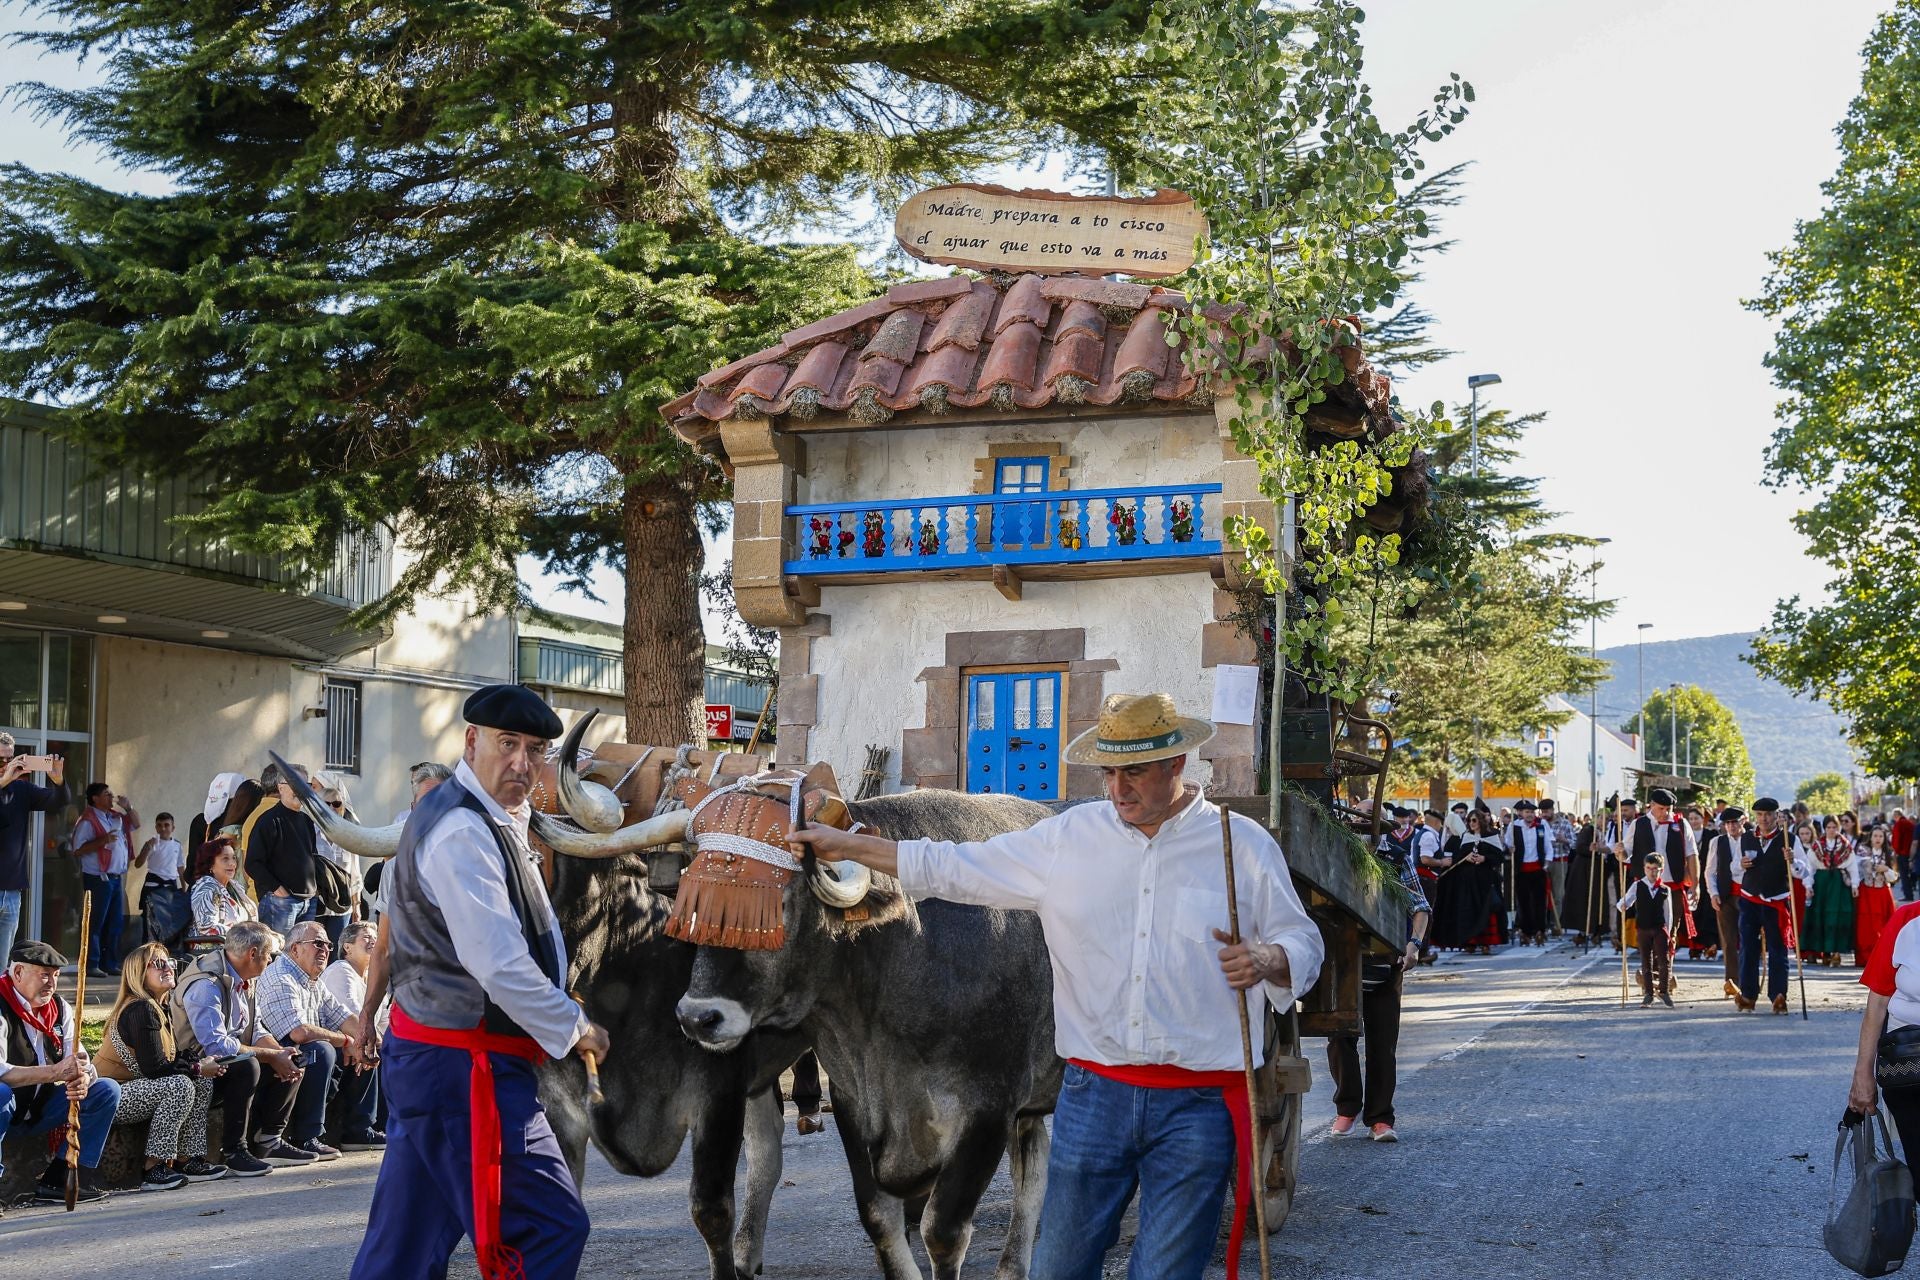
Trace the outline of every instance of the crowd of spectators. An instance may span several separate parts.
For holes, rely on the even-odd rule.
[[[67,847],[78,858],[93,902],[89,955],[117,956],[127,912],[121,886],[131,866],[147,871],[135,925],[148,936],[111,973],[97,964],[90,971],[119,981],[98,1053],[90,1055],[76,1040],[73,1008],[56,990],[59,972],[71,962],[44,941],[12,942],[18,897],[7,898],[11,825],[0,824],[0,929],[6,932],[8,964],[0,989],[0,1138],[64,1130],[71,1100],[79,1100],[80,1199],[106,1195],[98,1170],[112,1124],[147,1124],[141,1190],[161,1190],[228,1177],[251,1177],[385,1146],[377,1043],[386,1026],[386,1006],[368,1009],[368,973],[378,949],[376,874],[361,880],[355,858],[326,839],[277,765],[269,765],[257,783],[233,772],[217,776],[183,846],[170,813],[157,815],[153,836],[131,853],[141,823],[132,806],[105,784],[94,783]],[[0,798],[24,812],[55,812],[66,798],[57,766],[43,787],[9,764],[11,742],[0,759]],[[334,811],[354,817],[344,783],[289,765]],[[65,1198],[65,1136],[35,1196],[52,1202]],[[409,770],[414,802],[451,775],[444,766],[425,762]]]

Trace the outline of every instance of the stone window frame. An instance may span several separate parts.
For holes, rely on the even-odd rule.
[[[1064,453],[1062,442],[1005,442],[988,442],[986,456],[974,459],[974,478],[972,492],[977,495],[992,495],[995,491],[998,463],[1004,459],[1020,457],[1046,457],[1048,461],[1048,492],[1070,491],[1069,477],[1074,464],[1074,456]],[[983,553],[992,549],[989,509],[981,508],[975,538],[975,549]]]

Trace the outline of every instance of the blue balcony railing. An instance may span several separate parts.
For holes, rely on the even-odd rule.
[[[801,554],[784,565],[788,574],[853,574],[966,567],[1121,561],[1220,555],[1222,548],[1221,486],[1217,483],[966,496],[788,506],[788,545]]]

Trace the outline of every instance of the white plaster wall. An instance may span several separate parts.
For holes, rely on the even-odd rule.
[[[808,757],[829,762],[844,781],[858,778],[869,742],[889,745],[888,788],[900,789],[901,730],[926,727],[926,688],[915,679],[923,669],[945,666],[945,637],[952,632],[1085,628],[1087,659],[1117,659],[1121,668],[1104,676],[1106,692],[1169,691],[1184,714],[1209,715],[1214,673],[1200,666],[1201,627],[1212,618],[1212,580],[1205,572],[1114,580],[1025,584],[1021,602],[1007,601],[987,582],[926,582],[822,587],[819,611],[831,617],[831,634],[814,639],[809,664],[819,679],[817,722],[809,738]],[[1211,768],[1195,760],[1201,781]]]
[[[1170,482],[1212,482],[1223,465],[1217,428],[1211,409],[1203,413],[1160,416],[1063,419],[1017,425],[975,425],[808,435],[805,475],[798,478],[797,503],[898,499],[973,493],[976,460],[986,457],[990,443],[1057,443],[1071,460],[1070,483],[1074,489],[1124,487]]]
[[[430,672],[485,683],[505,681],[510,677],[513,658],[514,623],[508,615],[483,613],[465,594],[420,597],[411,610],[396,618],[392,640],[351,657],[352,665],[413,672]],[[411,562],[412,552],[400,546],[394,552],[394,575],[397,579]]]

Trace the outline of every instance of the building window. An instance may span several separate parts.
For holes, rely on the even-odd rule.
[[[325,769],[358,775],[361,770],[361,683],[328,678],[323,687],[326,732]]]

